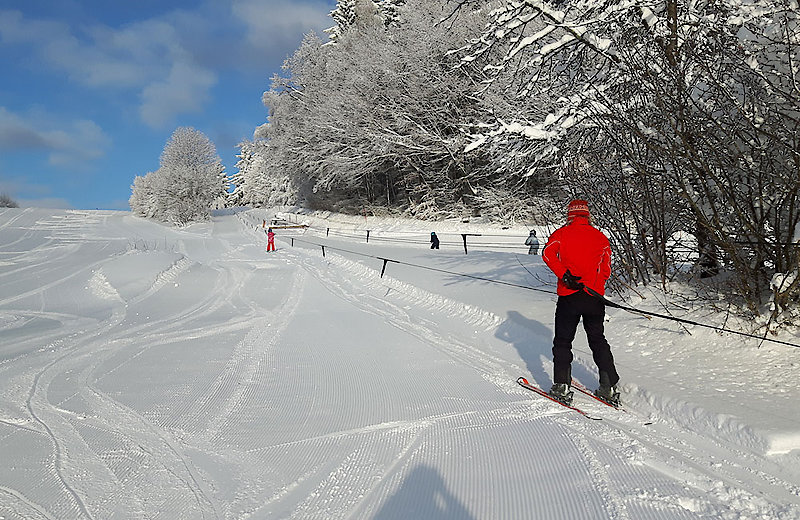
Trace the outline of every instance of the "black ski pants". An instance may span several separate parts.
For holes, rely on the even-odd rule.
[[[577,330],[578,323],[582,319],[589,346],[593,354],[594,361],[599,371],[607,374],[609,384],[614,385],[619,381],[619,376],[616,370],[610,346],[604,335],[604,324],[605,306],[602,300],[582,291],[570,295],[558,297],[555,316],[555,335],[553,343],[554,383],[571,383],[571,364],[573,360],[572,344]]]

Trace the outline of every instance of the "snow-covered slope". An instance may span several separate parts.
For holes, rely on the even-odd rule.
[[[438,224],[322,215],[289,216],[312,224],[312,229],[278,229],[278,252],[266,253],[262,222],[273,214],[254,210],[219,215],[210,223],[175,231],[119,212],[0,209],[0,509],[0,519],[210,518],[297,519],[593,519],[800,518],[800,388],[800,350],[695,328],[690,334],[673,323],[643,318],[610,309],[607,330],[623,379],[625,411],[616,411],[579,396],[575,404],[603,420],[594,422],[518,387],[518,375],[549,387],[553,295],[552,278],[537,256],[525,255],[527,231],[456,222]],[[584,338],[579,332],[573,374],[588,387],[596,385],[596,373]],[[635,305],[663,313],[663,295],[649,294]],[[441,236],[442,250],[427,249],[431,230]],[[692,317],[714,322],[725,318],[693,310]],[[469,254],[464,254],[462,233],[468,233]]]

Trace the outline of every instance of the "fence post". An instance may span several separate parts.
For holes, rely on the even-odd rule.
[[[462,233],[461,235],[463,239],[465,254],[468,254],[467,245],[467,236],[481,236],[480,234],[468,233]]]

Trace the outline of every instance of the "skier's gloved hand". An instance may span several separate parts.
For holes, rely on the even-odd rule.
[[[584,288],[584,284],[578,281],[582,277],[573,275],[568,269],[564,274],[561,279],[562,283],[569,289],[574,290],[581,290]]]

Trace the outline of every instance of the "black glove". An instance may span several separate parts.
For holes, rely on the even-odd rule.
[[[561,279],[562,283],[569,289],[574,290],[581,290],[584,288],[584,284],[578,281],[582,277],[573,275],[568,269],[564,274]]]

